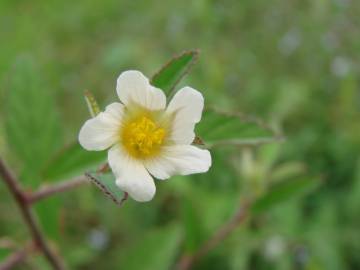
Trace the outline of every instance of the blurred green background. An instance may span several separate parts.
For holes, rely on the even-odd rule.
[[[145,204],[129,201],[120,209],[92,185],[44,201],[36,208],[48,237],[55,243],[71,269],[173,269],[180,255],[194,251],[222,224],[232,216],[239,206],[239,202],[248,194],[263,196],[271,185],[300,177],[316,184],[305,192],[293,193],[277,203],[265,204],[263,212],[251,214],[250,219],[194,266],[194,269],[299,269],[313,270],[360,269],[360,94],[359,90],[360,2],[356,0],[276,0],[270,1],[232,0],[167,1],[47,1],[0,0],[0,154],[20,177],[25,187],[34,188],[49,180],[43,177],[44,166],[54,154],[76,139],[80,127],[89,116],[83,96],[84,89],[92,90],[102,107],[116,99],[115,82],[120,72],[129,69],[139,69],[150,77],[173,55],[186,49],[198,48],[202,51],[199,62],[180,85],[188,84],[203,92],[207,104],[260,117],[287,136],[284,142],[255,147],[226,147],[213,150],[213,166],[208,174],[185,177],[175,177],[168,181],[157,181],[157,194],[154,200]],[[4,185],[0,183],[0,244],[10,239],[20,247],[29,237],[14,203]],[[32,256],[20,269],[49,269],[42,256]],[[4,244],[0,251],[0,260],[4,259],[11,251]],[[24,59],[33,67],[29,70],[21,70]]]

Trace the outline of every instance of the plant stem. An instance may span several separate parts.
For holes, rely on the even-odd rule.
[[[251,204],[250,201],[245,201],[243,204],[231,219],[226,223],[221,226],[202,246],[196,251],[192,254],[188,255],[183,255],[180,259],[177,268],[180,270],[186,270],[191,269],[195,262],[199,260],[231,234],[237,227],[245,221],[248,216],[249,209]]]
[[[33,244],[29,244],[23,248],[13,253],[6,258],[0,265],[0,270],[9,270],[23,262],[29,254],[35,248]]]
[[[82,185],[89,182],[85,176],[79,176],[69,180],[67,180],[53,185],[49,185],[41,187],[40,189],[34,192],[29,194],[27,197],[28,202],[32,204],[42,199],[46,198],[55,194],[67,191]]]
[[[65,269],[64,265],[60,258],[51,250],[46,241],[36,221],[27,199],[26,194],[20,186],[19,182],[13,175],[2,160],[0,158],[0,174],[10,191],[18,205],[22,215],[23,219],[29,230],[32,236],[34,242],[37,247],[41,250],[48,261],[52,266],[56,270],[61,270]]]

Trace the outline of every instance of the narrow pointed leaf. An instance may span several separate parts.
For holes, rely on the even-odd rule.
[[[197,60],[199,54],[199,50],[190,50],[185,52],[173,58],[166,64],[153,76],[151,80],[151,84],[163,90],[168,97],[174,88],[181,79],[189,72],[191,68]]]

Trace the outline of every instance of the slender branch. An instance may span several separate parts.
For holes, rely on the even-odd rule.
[[[25,260],[28,254],[26,249],[22,249],[10,255],[4,262],[0,264],[0,270],[9,270],[16,266]]]
[[[32,211],[31,212],[30,204],[28,204],[26,195],[22,190],[17,179],[15,178],[2,160],[0,158],[0,175],[3,179],[5,183],[8,187],[18,205],[25,223],[27,226],[31,234],[35,244],[43,253],[46,258],[53,268],[57,270],[61,270],[65,269],[64,264],[56,254],[52,252],[52,251],[45,240],[43,235],[36,221]]]
[[[25,261],[30,252],[34,250],[35,248],[33,244],[29,244],[23,248],[13,253],[6,258],[0,265],[0,270],[9,270],[16,266]]]
[[[186,270],[191,269],[194,263],[204,256],[210,251],[214,248],[226,238],[241,224],[245,221],[248,216],[249,210],[251,203],[250,201],[245,201],[243,204],[231,219],[226,223],[219,228],[200,248],[192,254],[188,255],[185,255],[181,257],[177,266],[178,270]]]
[[[53,195],[54,194],[68,191],[89,182],[86,176],[87,175],[81,175],[69,180],[66,180],[62,182],[51,185],[46,185],[40,188],[40,189],[29,194],[27,194],[27,198],[28,203],[34,203],[40,200],[48,197]],[[108,171],[110,169],[108,163],[105,163],[99,168],[97,172],[100,173],[104,173]]]
[[[74,189],[75,188],[89,182],[85,176],[79,176],[69,180],[68,180],[52,185],[47,185],[42,187],[38,190],[34,192],[27,195],[27,201],[32,204],[40,200],[48,197],[54,195],[54,194],[63,192]]]

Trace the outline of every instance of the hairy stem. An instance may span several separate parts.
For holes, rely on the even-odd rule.
[[[30,203],[34,203],[40,200],[48,197],[53,195],[57,193],[65,192],[73,189],[84,184],[89,182],[85,176],[79,176],[72,179],[68,180],[52,185],[43,186],[38,190],[29,194],[27,197],[28,202]]]
[[[9,270],[16,266],[25,261],[25,260],[31,251],[32,252],[35,248],[35,247],[32,242],[31,244],[25,246],[24,248],[20,249],[17,251],[8,256],[1,264],[0,262],[0,270]]]
[[[19,182],[13,175],[2,160],[0,158],[0,175],[3,179],[8,188],[13,196],[21,212],[24,221],[30,232],[34,242],[38,249],[42,251],[48,262],[52,265],[53,269],[60,270],[65,269],[64,265],[61,259],[51,250],[46,241],[36,221],[32,211],[30,207],[30,203],[28,202],[26,194],[20,186]]]

